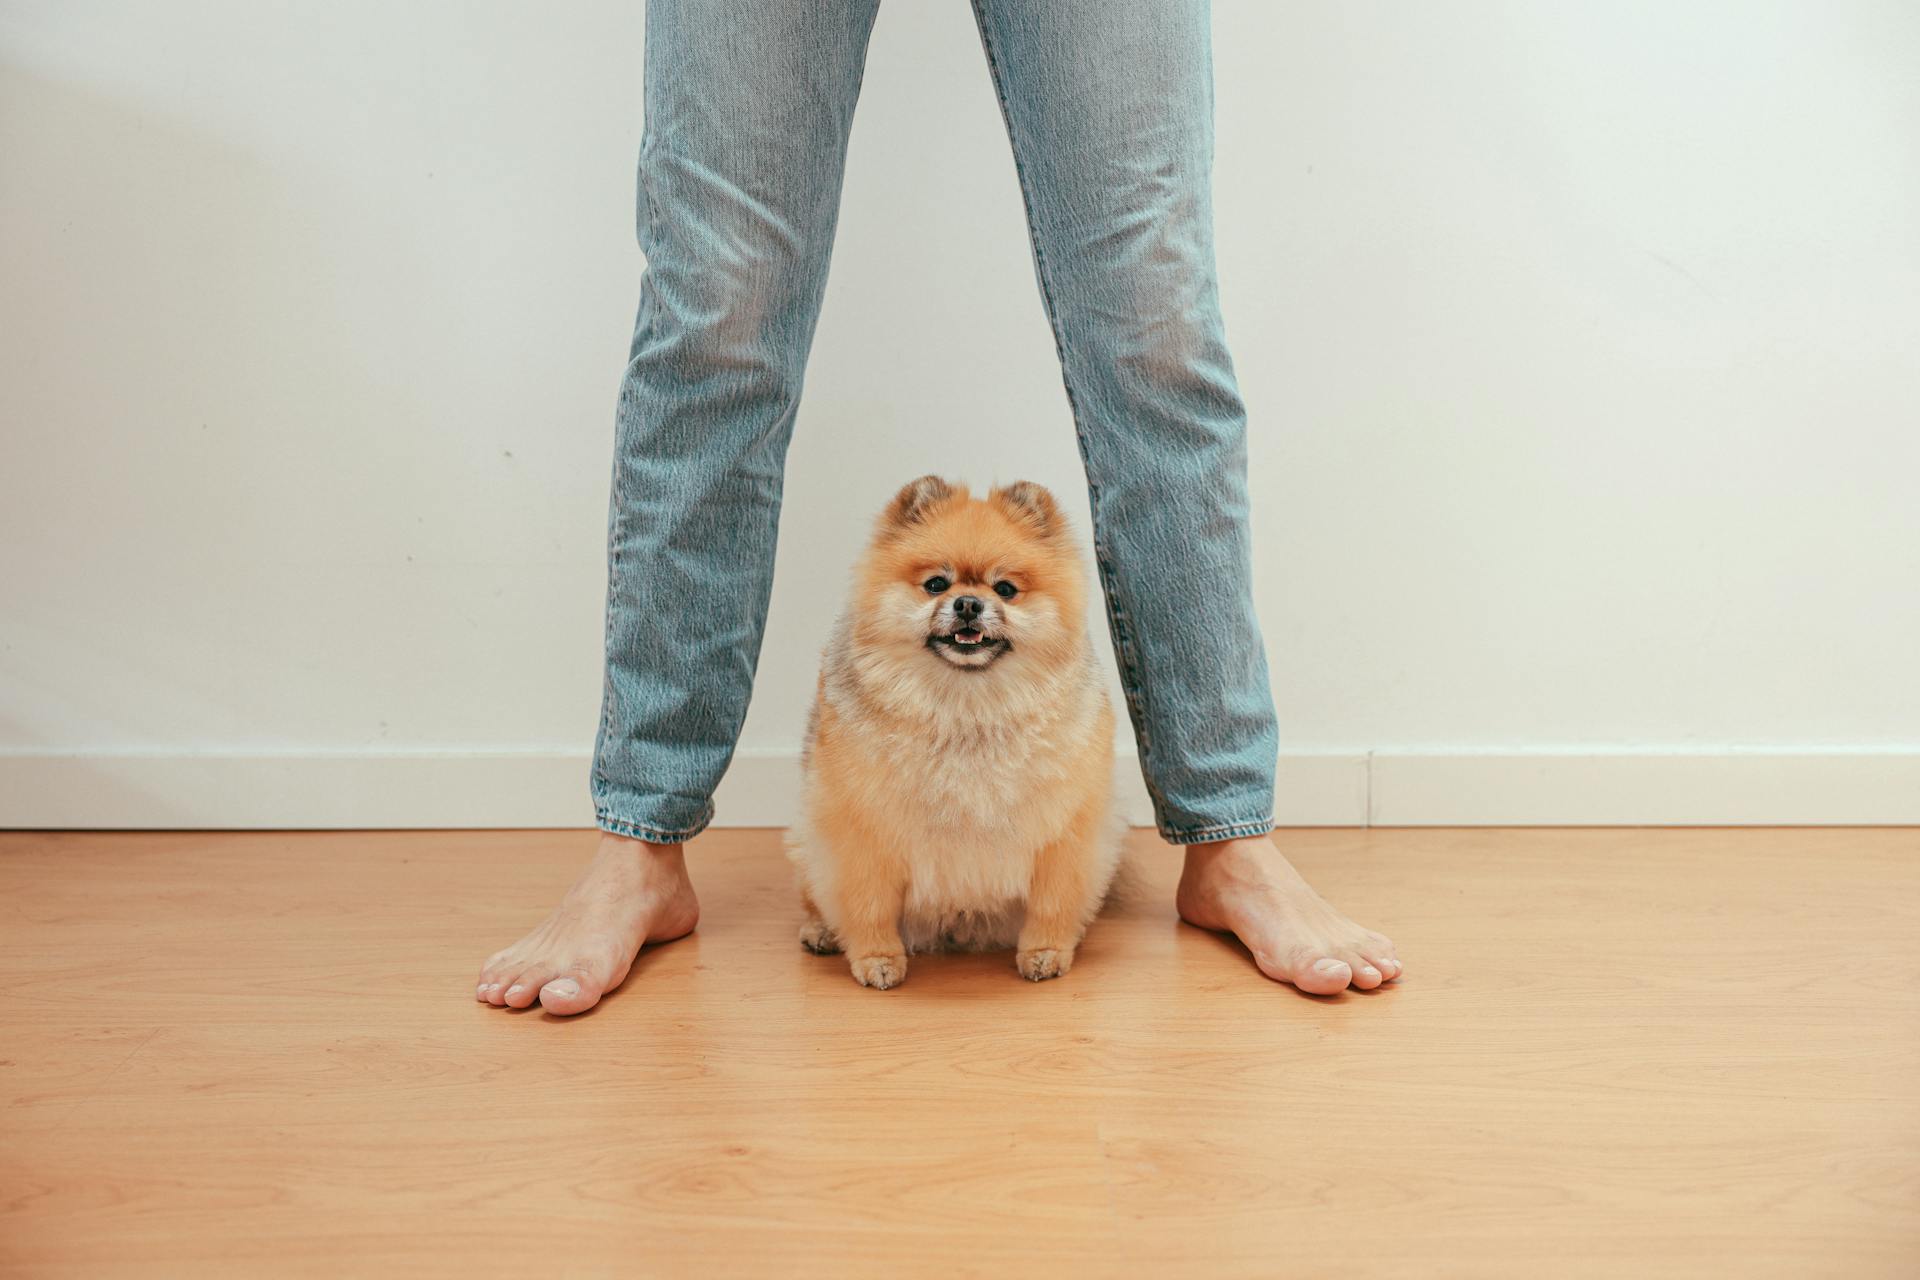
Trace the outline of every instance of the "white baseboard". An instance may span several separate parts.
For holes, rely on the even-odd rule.
[[[156,829],[535,827],[592,826],[587,786],[589,757],[585,752],[372,751],[312,753],[0,753],[0,828]],[[1287,826],[1359,826],[1367,820],[1365,755],[1297,755],[1281,762]],[[776,749],[739,750],[714,799],[719,826],[787,826],[798,809],[800,786],[797,751]],[[1152,813],[1134,755],[1117,761],[1118,792],[1124,817],[1133,825],[1151,825]]]
[[[1276,812],[1282,826],[1685,825],[1920,825],[1920,748],[1879,750],[1723,751],[1392,751],[1294,754],[1281,757]],[[591,826],[585,751],[264,753],[0,753],[0,827],[119,829],[562,827]],[[792,820],[800,793],[796,751],[742,749],[715,799],[719,826],[781,826]],[[1130,824],[1150,826],[1152,814],[1131,754],[1119,760],[1120,803]]]
[[[1702,826],[1920,825],[1920,748],[1893,749],[1660,751],[1651,750],[1486,752],[1382,751],[1370,755],[1370,826]]]

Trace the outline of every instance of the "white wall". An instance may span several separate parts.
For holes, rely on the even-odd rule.
[[[1258,585],[1287,752],[1282,811],[1294,821],[1920,821],[1920,10],[1908,2],[1296,4],[1216,0],[1219,240],[1228,328],[1252,413]],[[595,720],[611,414],[643,265],[632,236],[643,4],[9,2],[0,23],[0,820],[23,824],[588,822],[583,763]],[[839,246],[792,458],[770,640],[724,821],[779,818],[817,648],[870,510],[912,474],[1041,479],[1084,504],[1066,408],[1030,270],[1012,166],[966,3],[883,3],[854,134]]]

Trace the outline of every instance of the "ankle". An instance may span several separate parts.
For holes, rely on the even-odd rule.
[[[1182,877],[1183,884],[1207,885],[1222,889],[1267,890],[1285,892],[1311,892],[1310,887],[1272,839],[1264,835],[1189,846]]]
[[[1217,870],[1226,871],[1237,865],[1252,863],[1263,863],[1277,855],[1277,849],[1269,838],[1262,836],[1239,838],[1187,845],[1185,852],[1185,869],[1188,874],[1202,874]]]
[[[684,845],[679,843],[657,843],[604,831],[600,835],[599,851],[601,855],[628,861],[643,867],[684,868]]]
[[[578,887],[598,894],[609,892],[645,901],[691,893],[691,883],[685,862],[683,845],[654,843],[603,832],[594,858]]]

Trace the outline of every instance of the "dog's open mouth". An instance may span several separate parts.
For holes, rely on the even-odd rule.
[[[955,660],[996,657],[1010,647],[1009,642],[1003,638],[989,636],[977,628],[964,627],[947,634],[935,634],[928,637],[928,645],[942,656]],[[970,665],[984,665],[984,662],[977,662]]]

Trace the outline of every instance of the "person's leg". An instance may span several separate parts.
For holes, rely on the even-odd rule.
[[[1329,908],[1281,856],[1271,840],[1277,735],[1264,652],[1252,599],[1244,410],[1226,345],[1217,296],[1211,211],[1212,83],[1208,5],[1204,0],[973,0],[1019,172],[1042,296],[1055,335],[1090,486],[1095,551],[1126,699],[1160,833],[1189,850],[1179,906],[1189,922],[1239,935],[1265,973],[1314,992],[1374,986],[1400,972],[1390,942]]]
[[[827,274],[847,142],[878,0],[772,0],[748,6],[698,0],[648,0],[639,236],[647,259],[630,359],[619,394],[610,516],[605,680],[590,788],[603,841],[592,863],[548,922],[486,963],[476,995],[489,1003],[579,1013],[623,979],[639,946],[690,932],[698,911],[679,848],[712,819],[711,795],[729,762],[746,712],[770,591],[785,456]]]

